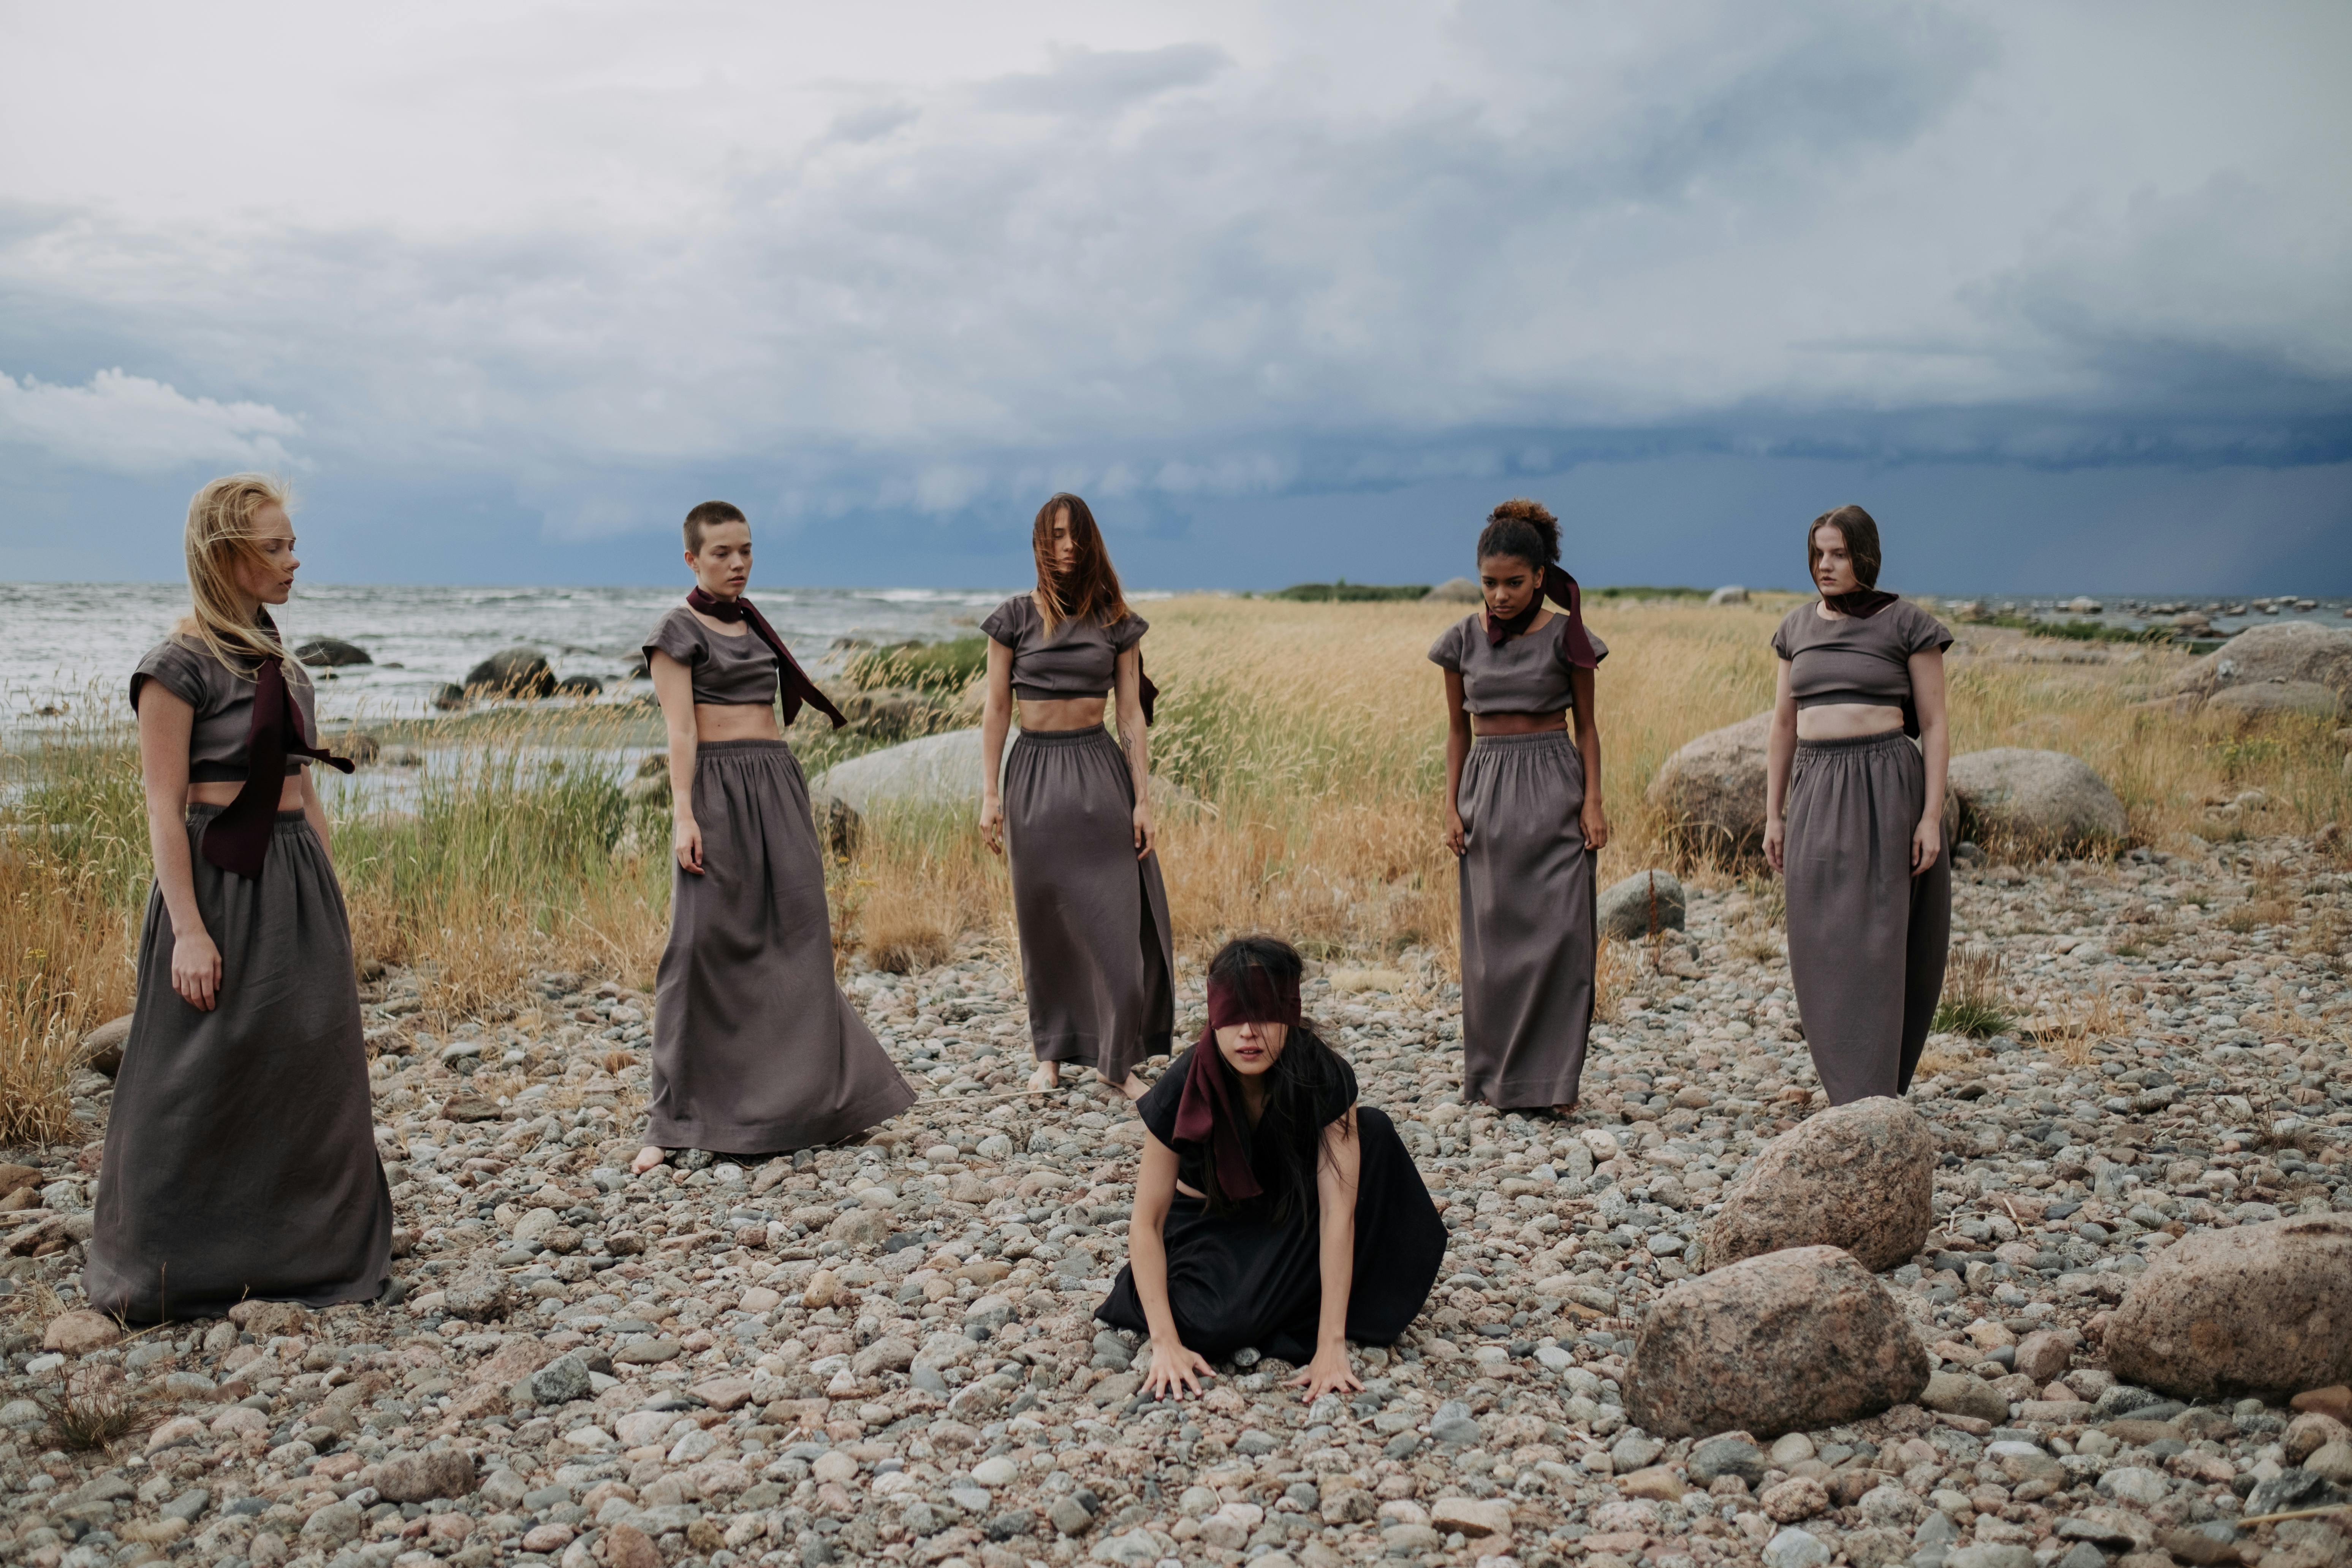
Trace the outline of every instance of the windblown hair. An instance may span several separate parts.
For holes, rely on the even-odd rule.
[[[184,537],[185,562],[191,594],[191,613],[173,628],[177,634],[198,640],[211,656],[231,669],[247,670],[262,661],[276,660],[283,665],[290,682],[308,679],[287,655],[283,643],[260,618],[242,611],[236,574],[239,564],[261,559],[255,540],[257,514],[269,505],[291,512],[291,492],[280,479],[250,472],[216,479],[197,490],[190,504]]]
[[[1038,578],[1034,597],[1048,641],[1055,636],[1062,622],[1093,620],[1106,627],[1125,620],[1130,614],[1097,526],[1087,503],[1076,494],[1062,492],[1050,497],[1037,513],[1033,529],[1033,549]],[[1067,574],[1057,573],[1054,563],[1053,525],[1056,512],[1067,508],[1075,558]]]
[[[1819,516],[1808,527],[1806,543],[1808,582],[1812,582],[1821,553],[1815,542],[1818,531],[1825,526],[1836,529],[1843,538],[1859,585],[1864,589],[1875,589],[1883,561],[1879,533],[1874,519],[1863,507],[1848,504]]]
[[[1499,555],[1521,559],[1539,573],[1543,567],[1560,559],[1560,531],[1555,515],[1540,503],[1530,499],[1519,498],[1504,501],[1493,509],[1477,542],[1478,560]]]
[[[698,554],[708,531],[711,527],[729,522],[749,523],[745,514],[732,503],[722,500],[711,500],[697,505],[686,516],[683,526],[684,545],[688,552]]]
[[[1316,1111],[1321,1094],[1345,1072],[1341,1063],[1307,1018],[1288,1032],[1284,1047],[1265,1075],[1265,1099],[1257,1125],[1238,1129],[1262,1187],[1269,1222],[1280,1226],[1300,1212],[1313,1212],[1318,1204],[1315,1179],[1323,1156],[1322,1128]],[[1303,960],[1289,943],[1269,935],[1247,935],[1229,941],[1210,961],[1208,976],[1251,992],[1251,971],[1260,971],[1278,989],[1297,984],[1303,973]],[[1211,1211],[1223,1213],[1234,1206],[1220,1187],[1214,1159],[1206,1162],[1204,1193]],[[1198,1048],[1216,1049],[1213,1035]]]

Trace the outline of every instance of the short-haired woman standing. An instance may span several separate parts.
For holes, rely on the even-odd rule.
[[[137,998],[110,1112],[83,1289],[94,1309],[137,1321],[217,1315],[248,1297],[321,1306],[375,1299],[390,1286],[392,1204],[375,1146],[361,1012],[346,908],[330,856],[330,826],[305,764],[352,765],[319,748],[312,681],[286,651],[266,605],[286,604],[298,566],[287,492],[271,479],[242,474],[209,482],[192,500],[184,538],[192,610],[140,663],[131,678],[155,875],[139,945]]]
[[[1444,669],[1448,721],[1446,811],[1448,846],[1460,859],[1465,1100],[1502,1108],[1574,1111],[1594,1001],[1596,947],[1594,857],[1608,842],[1595,698],[1595,670],[1609,650],[1584,626],[1577,582],[1559,566],[1559,530],[1553,513],[1534,500],[1512,500],[1494,508],[1477,542],[1478,569],[1486,607],[1448,628],[1427,656]]]
[[[1144,1092],[1136,1067],[1169,1047],[1173,1030],[1172,939],[1150,803],[1149,728],[1154,690],[1143,673],[1140,643],[1149,625],[1129,609],[1097,524],[1083,499],[1065,493],[1049,498],[1033,524],[1037,587],[1006,601],[982,625],[990,640],[983,714],[982,832],[992,851],[1008,851],[1036,1071],[1029,1086],[1039,1092],[1055,1087],[1062,1061],[1086,1063],[1132,1100]],[[1106,698],[1116,691],[1118,742],[1104,728]],[[1007,757],[1005,741],[1017,697],[1022,726]]]
[[[1950,877],[1942,828],[1949,749],[1943,651],[1954,639],[1932,615],[1876,587],[1882,560],[1878,529],[1869,512],[1851,504],[1818,517],[1807,531],[1809,571],[1821,597],[1789,613],[1771,642],[1780,662],[1768,756],[1766,857],[1784,877],[1790,968],[1808,1048],[1832,1105],[1907,1091],[1942,989],[1950,925]]]
[[[650,633],[644,647],[667,732],[675,854],[670,935],[658,968],[647,1142],[633,1164],[640,1172],[661,1163],[670,1148],[757,1155],[815,1147],[851,1137],[904,1110],[916,1097],[836,983],[822,855],[803,772],[776,722],[779,700],[788,727],[804,704],[844,721],[744,593],[751,567],[751,533],[743,513],[728,501],[697,505],[684,521],[685,559],[698,584]]]

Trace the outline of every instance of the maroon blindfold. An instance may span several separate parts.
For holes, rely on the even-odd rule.
[[[1248,1120],[1216,1044],[1215,1030],[1245,1023],[1279,1024],[1294,1029],[1302,1022],[1297,982],[1280,982],[1264,970],[1251,969],[1236,983],[1213,976],[1208,987],[1209,1022],[1193,1048],[1179,1104],[1174,1131],[1178,1141],[1210,1144],[1220,1189],[1227,1199],[1255,1199],[1263,1190],[1252,1169],[1244,1138]]]

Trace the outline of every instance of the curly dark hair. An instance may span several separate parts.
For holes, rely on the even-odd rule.
[[[1518,558],[1538,570],[1559,561],[1560,553],[1560,531],[1556,516],[1539,502],[1528,498],[1515,498],[1494,507],[1478,539],[1477,558],[1481,560],[1498,555]]]

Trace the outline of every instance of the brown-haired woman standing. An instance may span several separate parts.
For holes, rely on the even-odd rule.
[[[1950,931],[1950,883],[1942,827],[1949,747],[1942,652],[1954,639],[1932,615],[1876,588],[1882,556],[1875,521],[1860,506],[1845,506],[1818,517],[1807,531],[1808,568],[1822,597],[1788,614],[1771,643],[1781,662],[1768,755],[1766,857],[1784,875],[1790,968],[1808,1047],[1831,1104],[1906,1092],[1924,1046],[1941,988]]]
[[[1465,1100],[1507,1108],[1574,1111],[1594,1000],[1596,926],[1593,856],[1608,843],[1595,700],[1595,669],[1609,650],[1582,623],[1579,584],[1559,566],[1559,530],[1554,515],[1536,501],[1521,499],[1494,508],[1476,546],[1486,608],[1447,629],[1427,656],[1444,668],[1448,718],[1446,808],[1448,847],[1460,858]],[[1562,613],[1543,608],[1549,596]]]
[[[112,1099],[83,1287],[93,1308],[136,1321],[221,1314],[243,1298],[289,1300],[313,1306],[374,1299],[390,1286],[391,1202],[375,1142],[348,914],[329,854],[329,826],[305,763],[352,765],[319,748],[312,682],[286,653],[266,605],[286,604],[298,563],[285,489],[263,476],[238,475],[210,482],[192,500],[184,541],[193,611],[139,663],[131,679],[156,877],[141,935],[135,1012]]]
[[[1129,610],[1095,520],[1083,499],[1066,493],[1052,496],[1037,514],[1032,534],[1038,579],[1034,592],[1008,599],[982,623],[990,640],[982,737],[984,777],[980,826],[992,852],[1008,848],[1033,1042],[1039,1066],[1030,1086],[1040,1091],[1055,1086],[1061,1061],[1086,1062],[1132,1100],[1144,1091],[1134,1068],[1170,1047],[1173,1027],[1172,939],[1150,812],[1148,731],[1154,691],[1143,672],[1139,645],[1148,623]],[[1104,728],[1106,697],[1116,691],[1118,742]],[[1020,731],[1006,757],[1005,740],[1016,697],[1022,705]]]

